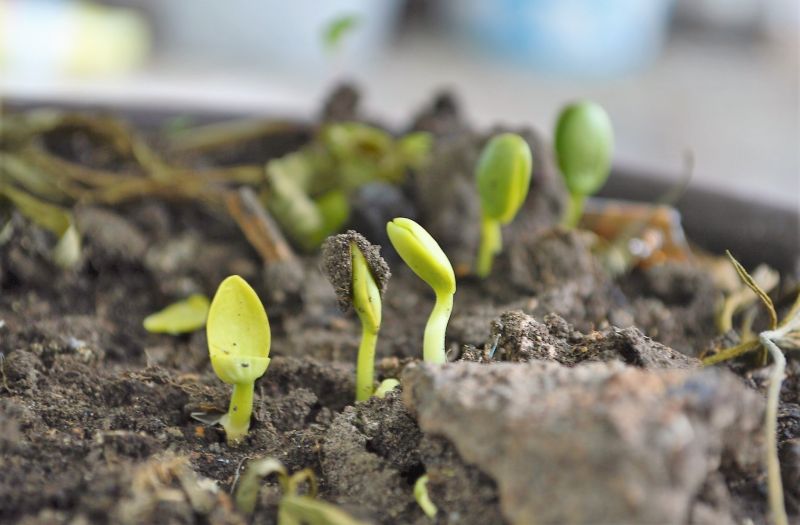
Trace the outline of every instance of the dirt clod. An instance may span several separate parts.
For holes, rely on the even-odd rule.
[[[682,523],[710,472],[718,467],[723,456],[733,454],[738,464],[752,466],[760,460],[759,433],[764,402],[730,374],[713,370],[698,372],[675,370],[649,371],[616,363],[592,363],[569,368],[550,362],[532,362],[525,365],[506,363],[487,366],[473,363],[453,363],[443,367],[421,366],[407,369],[403,377],[405,402],[416,414],[424,432],[446,436],[465,459],[489,474],[497,482],[502,512],[511,523],[661,522]],[[582,494],[582,498],[563,498],[566,492]]]

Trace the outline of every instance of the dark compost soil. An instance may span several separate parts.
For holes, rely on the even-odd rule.
[[[293,471],[310,467],[319,478],[321,498],[373,523],[427,523],[411,492],[417,477],[429,472],[431,498],[439,508],[438,523],[505,523],[495,478],[466,461],[446,437],[423,433],[399,393],[354,405],[354,372],[360,329],[356,315],[339,313],[333,289],[320,272],[318,254],[302,256],[298,280],[264,267],[231,218],[198,204],[147,198],[112,207],[78,206],[76,213],[85,240],[81,260],[75,270],[60,270],[50,262],[51,236],[15,214],[11,238],[0,251],[0,522],[13,523],[274,523],[279,492],[275,479],[266,480],[254,518],[237,513],[228,493],[248,459],[272,455]],[[581,361],[618,361],[647,369],[652,363],[642,355],[653,351],[659,367],[692,368],[700,351],[723,344],[715,330],[714,309],[720,293],[706,269],[695,263],[670,263],[609,278],[592,252],[589,236],[556,228],[565,195],[544,141],[533,130],[517,130],[529,140],[536,160],[531,192],[522,214],[504,232],[506,248],[488,281],[460,277],[447,337],[449,360],[504,361],[554,360],[570,367]],[[402,369],[420,358],[422,334],[433,299],[432,292],[399,261],[384,236],[385,221],[399,214],[418,219],[440,242],[457,269],[469,266],[478,242],[478,205],[472,189],[472,168],[487,134],[469,129],[451,98],[441,97],[416,119],[413,128],[431,131],[438,138],[430,165],[382,200],[356,194],[372,208],[356,214],[349,225],[382,247],[393,273],[384,299],[376,378],[399,377]],[[222,430],[193,421],[191,411],[226,408],[230,389],[215,378],[209,363],[204,331],[178,337],[146,333],[142,318],[195,291],[211,296],[220,280],[237,273],[253,285],[266,305],[273,333],[270,370],[257,382],[252,431],[240,447],[227,447]],[[745,471],[722,463],[714,476],[722,482],[697,489],[692,500],[738,522],[767,522],[765,476],[759,466]],[[796,520],[800,509],[800,363],[791,354],[780,406],[779,429],[788,509]],[[261,162],[289,151],[308,138],[298,134],[242,145],[194,161],[220,165]],[[47,139],[50,149],[75,162],[108,166],[118,161],[95,153],[97,146],[74,130]],[[541,345],[518,345],[521,311],[542,323]],[[764,393],[765,375],[744,361],[732,367],[748,388]],[[354,104],[345,99],[327,104],[327,118],[354,119]],[[693,503],[684,522],[703,522]],[[579,493],[564,493],[565,501],[584,497]]]

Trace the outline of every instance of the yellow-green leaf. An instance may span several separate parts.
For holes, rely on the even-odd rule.
[[[144,319],[144,328],[148,331],[154,333],[160,333],[179,334],[192,332],[205,326],[209,310],[209,299],[203,294],[194,294],[188,298],[170,305],[160,311],[150,315]]]
[[[227,278],[220,284],[209,310],[207,324],[207,336],[212,367],[219,378],[224,382],[231,384],[252,382],[266,371],[269,361],[269,352],[271,341],[270,327],[266,312],[258,296],[245,280],[236,274]]]
[[[353,305],[362,323],[375,333],[380,329],[381,319],[381,299],[380,290],[372,275],[365,257],[355,243],[351,243],[352,263],[352,293]]]
[[[391,242],[398,253],[408,266],[438,294],[454,294],[456,289],[455,275],[451,263],[435,239],[421,226],[413,220],[406,218],[396,218],[387,224],[387,232]]]
[[[476,171],[477,186],[484,215],[505,224],[509,223],[514,218],[525,199],[530,185],[532,162],[530,147],[521,136],[511,133],[505,133],[493,137],[485,147],[480,157]]]
[[[594,194],[603,186],[610,172],[614,138],[611,121],[604,109],[598,104],[588,101],[581,101],[564,107],[559,117],[555,132],[555,151],[560,170],[569,191],[572,195],[587,196]]]

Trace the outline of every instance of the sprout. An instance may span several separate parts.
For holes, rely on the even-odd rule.
[[[476,271],[479,277],[484,278],[490,274],[494,256],[502,250],[502,239],[501,226],[511,222],[519,210],[527,195],[531,176],[531,151],[525,140],[518,135],[510,133],[494,136],[484,148],[476,170],[477,187],[481,203],[481,242],[478,254]]]
[[[433,289],[436,295],[436,302],[425,329],[423,347],[423,361],[434,363],[445,363],[446,359],[444,343],[447,324],[452,310],[453,296],[456,290],[455,276],[451,263],[439,245],[427,231],[414,221],[406,218],[396,218],[387,224],[387,232],[392,244],[402,259],[414,272]]]
[[[376,343],[381,321],[381,298],[391,274],[388,266],[380,255],[380,247],[372,245],[359,233],[351,230],[346,233],[327,238],[323,246],[323,258],[325,271],[338,296],[340,308],[345,312],[353,305],[362,325],[362,337],[358,355],[356,375],[356,401],[363,401],[372,396],[374,389],[374,360]]]
[[[425,474],[418,478],[414,485],[413,492],[415,499],[422,510],[430,519],[434,519],[438,511],[436,506],[430,499],[427,489],[428,479],[428,475]]]
[[[194,294],[184,300],[172,304],[161,310],[146,317],[143,322],[143,326],[148,332],[157,333],[179,334],[192,332],[201,328],[205,325],[209,309],[209,299],[203,294]]]
[[[767,467],[767,486],[769,505],[773,521],[778,525],[789,525],[784,502],[784,493],[778,451],[778,438],[777,429],[780,394],[785,372],[786,360],[783,351],[800,350],[800,293],[782,321],[779,322],[773,302],[765,290],[728,251],[727,255],[743,283],[757,296],[769,314],[769,329],[762,332],[757,337],[730,348],[722,350],[717,354],[704,358],[702,362],[705,366],[736,358],[745,353],[760,349],[773,358],[773,367],[770,373],[765,414],[765,456]]]
[[[361,521],[357,520],[334,505],[316,499],[317,489],[317,480],[312,470],[304,469],[290,475],[284,465],[276,458],[261,458],[250,462],[235,493],[235,502],[238,509],[245,514],[252,514],[256,508],[259,492],[261,479],[273,474],[277,476],[283,494],[278,505],[277,523],[287,525],[304,523],[310,525],[362,525]],[[308,495],[300,494],[300,487],[304,484],[308,485]]]
[[[400,385],[400,381],[395,378],[387,378],[381,382],[379,386],[376,390],[374,394],[377,397],[382,399],[388,394]]]
[[[566,106],[559,116],[555,132],[555,151],[559,167],[565,181],[569,194],[568,206],[563,221],[564,226],[571,228],[577,226],[581,216],[585,199],[599,190],[607,180],[610,170],[613,147],[613,131],[611,122],[605,110],[597,104],[587,101],[582,101]]]
[[[227,278],[220,284],[209,310],[207,324],[207,337],[211,364],[218,378],[224,382],[234,386],[228,412],[218,422],[224,427],[228,443],[234,444],[241,440],[248,432],[253,402],[254,382],[265,373],[270,360],[268,356],[270,347],[271,337],[267,315],[261,302],[253,289],[240,276],[234,275]]]

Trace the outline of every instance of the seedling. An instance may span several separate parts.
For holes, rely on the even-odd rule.
[[[277,475],[283,495],[278,506],[278,525],[298,525],[302,523],[313,525],[362,525],[361,521],[355,519],[334,505],[316,499],[317,483],[314,472],[307,468],[289,475],[284,465],[275,458],[264,458],[250,462],[235,493],[236,506],[244,514],[252,514],[256,508],[261,479],[273,474]],[[308,494],[300,494],[300,488],[305,482],[308,486]]]
[[[719,333],[724,334],[730,331],[733,327],[733,318],[735,314],[747,308],[759,298],[744,282],[736,289],[731,291],[727,294],[719,305],[715,319]],[[777,271],[766,265],[762,264],[755,269],[752,274],[752,278],[756,285],[763,290],[768,293],[777,286],[779,279],[779,275]]]
[[[176,302],[157,312],[146,317],[143,322],[143,326],[148,332],[157,333],[179,334],[192,332],[205,326],[209,308],[209,300],[205,295],[195,294],[182,301]]]
[[[569,194],[567,209],[562,221],[563,225],[570,228],[576,227],[581,217],[584,203],[587,197],[597,192],[605,183],[610,172],[613,143],[613,130],[611,122],[605,110],[599,105],[589,101],[579,101],[564,108],[559,116],[555,132],[555,155]]]
[[[452,310],[454,294],[456,290],[455,275],[449,259],[435,240],[424,228],[409,218],[396,218],[387,224],[387,232],[393,246],[400,256],[413,272],[430,286],[436,294],[436,302],[425,329],[423,345],[423,361],[434,363],[446,363],[445,344],[445,333]]]
[[[427,491],[428,475],[424,474],[415,482],[413,492],[416,501],[428,518],[434,519],[439,510],[431,500]]]
[[[224,382],[234,386],[228,412],[217,421],[225,428],[228,444],[237,444],[248,432],[253,403],[254,383],[268,368],[271,336],[268,318],[263,306],[254,290],[240,276],[234,275],[225,279],[220,285],[213,299],[209,310],[207,324],[207,337],[211,364],[218,378]]]
[[[763,331],[754,339],[749,339],[734,347],[723,350],[702,360],[704,365],[709,365],[735,358],[745,353],[759,349],[766,350],[774,362],[770,377],[765,418],[765,433],[768,495],[770,509],[774,522],[778,525],[788,525],[788,517],[785,509],[783,487],[778,454],[777,427],[778,407],[780,392],[785,370],[786,360],[782,350],[800,350],[800,293],[784,319],[779,323],[772,300],[756,281],[728,251],[728,256],[742,281],[760,300],[768,312],[770,320],[769,330]]]
[[[402,184],[409,169],[417,168],[425,163],[431,148],[430,134],[419,132],[395,138],[384,130],[358,122],[342,122],[323,126],[313,141],[299,150],[268,162],[266,169],[267,190],[262,193],[263,203],[293,241],[306,251],[316,250],[327,236],[339,232],[347,221],[351,211],[349,198],[353,191],[366,184],[377,182]]]
[[[491,271],[494,256],[502,250],[502,237],[501,226],[510,223],[517,214],[527,195],[530,184],[532,159],[530,148],[523,138],[516,134],[505,133],[492,138],[483,150],[476,171],[477,186],[481,204],[481,241],[478,254],[476,271],[479,277],[486,278]]]
[[[330,237],[325,242],[322,249],[325,271],[337,294],[340,308],[345,312],[353,306],[362,324],[362,337],[358,355],[356,375],[356,401],[364,401],[374,394],[374,360],[376,343],[381,323],[381,299],[391,274],[388,266],[380,255],[380,247],[373,245],[357,232],[351,230],[346,233]]]

